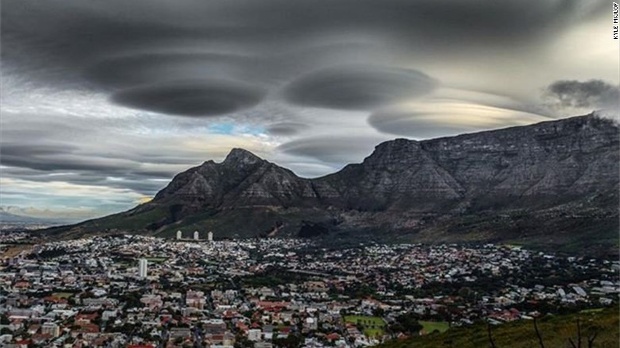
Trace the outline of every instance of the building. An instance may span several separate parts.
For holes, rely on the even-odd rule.
[[[60,328],[56,323],[50,322],[45,322],[41,327],[41,333],[44,334],[48,334],[52,336],[53,337],[58,337],[60,334]]]
[[[139,277],[141,278],[145,278],[147,277],[148,267],[148,261],[145,259],[140,259],[139,262]]]
[[[194,236],[193,234],[194,240],[199,240],[199,233],[198,231],[194,231]]]
[[[214,241],[213,240],[213,232],[209,231],[207,235],[207,240],[210,242]]]
[[[189,290],[186,294],[186,306],[196,308],[201,310],[204,309],[204,305],[206,304],[206,299],[204,295],[204,292],[199,291],[195,291]]]
[[[176,233],[176,239],[178,240],[182,239],[182,231],[178,230]]]
[[[262,338],[262,331],[259,329],[250,329],[249,331],[248,329],[247,336],[248,340],[253,341],[260,341]]]

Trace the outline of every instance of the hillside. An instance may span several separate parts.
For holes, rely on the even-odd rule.
[[[373,153],[361,163],[348,165],[339,172],[316,179],[301,179],[291,171],[264,160],[243,149],[233,149],[222,163],[208,161],[175,176],[168,186],[159,192],[152,201],[125,212],[72,226],[48,230],[53,234],[68,236],[123,231],[170,236],[177,230],[213,231],[218,238],[228,237],[287,236],[327,234],[331,236],[357,236],[366,235],[393,240],[432,242],[495,241],[562,246],[567,249],[581,249],[585,242],[593,249],[615,249],[618,243],[619,133],[617,123],[589,115],[530,125],[422,141],[399,139],[379,144]]]
[[[542,318],[538,320],[538,327],[545,347],[571,347],[569,337],[577,344],[577,321],[579,318],[582,332],[582,347],[588,347],[587,337],[596,333],[593,343],[594,348],[616,348],[620,344],[619,317],[617,308],[612,308],[599,312],[583,313]],[[477,324],[471,327],[453,328],[441,334],[436,333],[418,337],[414,337],[403,340],[391,341],[378,346],[382,348],[438,348],[453,347],[468,348],[489,347],[490,343],[487,326],[483,324]],[[497,348],[525,348],[540,347],[532,320],[522,320],[515,322],[491,327],[491,335]]]

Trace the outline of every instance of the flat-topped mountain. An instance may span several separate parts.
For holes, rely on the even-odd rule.
[[[619,136],[618,124],[610,120],[589,115],[530,125],[422,141],[399,139],[382,143],[361,163],[348,165],[338,172],[316,179],[299,178],[291,171],[264,160],[243,149],[233,149],[222,163],[207,161],[178,175],[150,201],[126,212],[48,231],[72,235],[125,231],[169,236],[178,231],[213,231],[217,237],[310,236],[318,234],[379,237],[405,241],[497,241],[545,243],[579,247],[586,241],[591,245],[614,246],[618,244]]]

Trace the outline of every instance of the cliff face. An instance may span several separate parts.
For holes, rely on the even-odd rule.
[[[576,198],[603,192],[615,191],[618,184],[618,127],[608,120],[587,116],[506,129],[417,142],[411,140],[399,139],[378,145],[372,155],[365,159],[362,164],[348,166],[338,173],[315,180],[320,188],[327,186],[340,194],[331,198],[338,204],[354,209],[361,205],[368,209],[381,210],[413,210],[441,212],[450,204],[461,209],[469,207],[492,209],[547,207],[567,202]]]
[[[468,197],[482,196],[491,199],[510,199],[511,203],[532,204],[532,198],[537,198],[576,196],[592,193],[597,191],[614,189],[618,182],[618,127],[610,121],[592,117],[577,117],[560,121],[540,123],[536,125],[427,141],[423,146],[441,166],[450,172],[457,181],[463,183]]]
[[[85,223],[73,228],[83,231],[131,229],[148,233],[171,233],[179,228],[212,229],[220,236],[295,235],[303,229],[303,235],[312,234],[308,226],[316,226],[317,230],[355,233],[376,232],[389,236],[394,234],[411,236],[412,240],[497,240],[534,239],[550,235],[582,234],[573,230],[584,224],[608,240],[612,230],[617,234],[618,217],[619,129],[614,122],[592,116],[583,116],[531,125],[423,141],[398,139],[380,144],[362,163],[349,165],[338,172],[318,179],[302,179],[291,172],[241,149],[233,149],[222,163],[208,162],[179,174],[150,202],[123,213]]]

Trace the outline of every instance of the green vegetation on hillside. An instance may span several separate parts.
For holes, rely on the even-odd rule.
[[[577,320],[580,322],[582,340],[581,347],[588,347],[588,338],[596,334],[592,347],[597,348],[616,348],[620,345],[619,313],[617,308],[611,308],[596,312],[584,312],[576,314],[556,316],[548,316],[537,320],[538,328],[545,347],[571,347],[570,339],[577,345]],[[445,332],[413,337],[403,340],[390,341],[378,346],[384,348],[431,348],[450,347],[469,348],[490,347],[489,333],[487,325],[482,322],[476,325],[465,327],[451,328]],[[491,335],[496,348],[533,348],[540,347],[533,320],[522,320],[497,326],[491,326]]]
[[[150,225],[169,220],[169,215],[167,211],[164,207],[156,207],[152,209],[131,215],[123,213],[113,215],[100,219],[95,220],[85,223],[83,227],[89,230],[96,230],[115,229],[123,231],[142,231]]]
[[[445,322],[425,321],[419,321],[419,322],[423,327],[423,329],[424,333],[428,334],[432,333],[436,331],[442,333],[448,330],[449,328],[449,323],[444,321]]]

